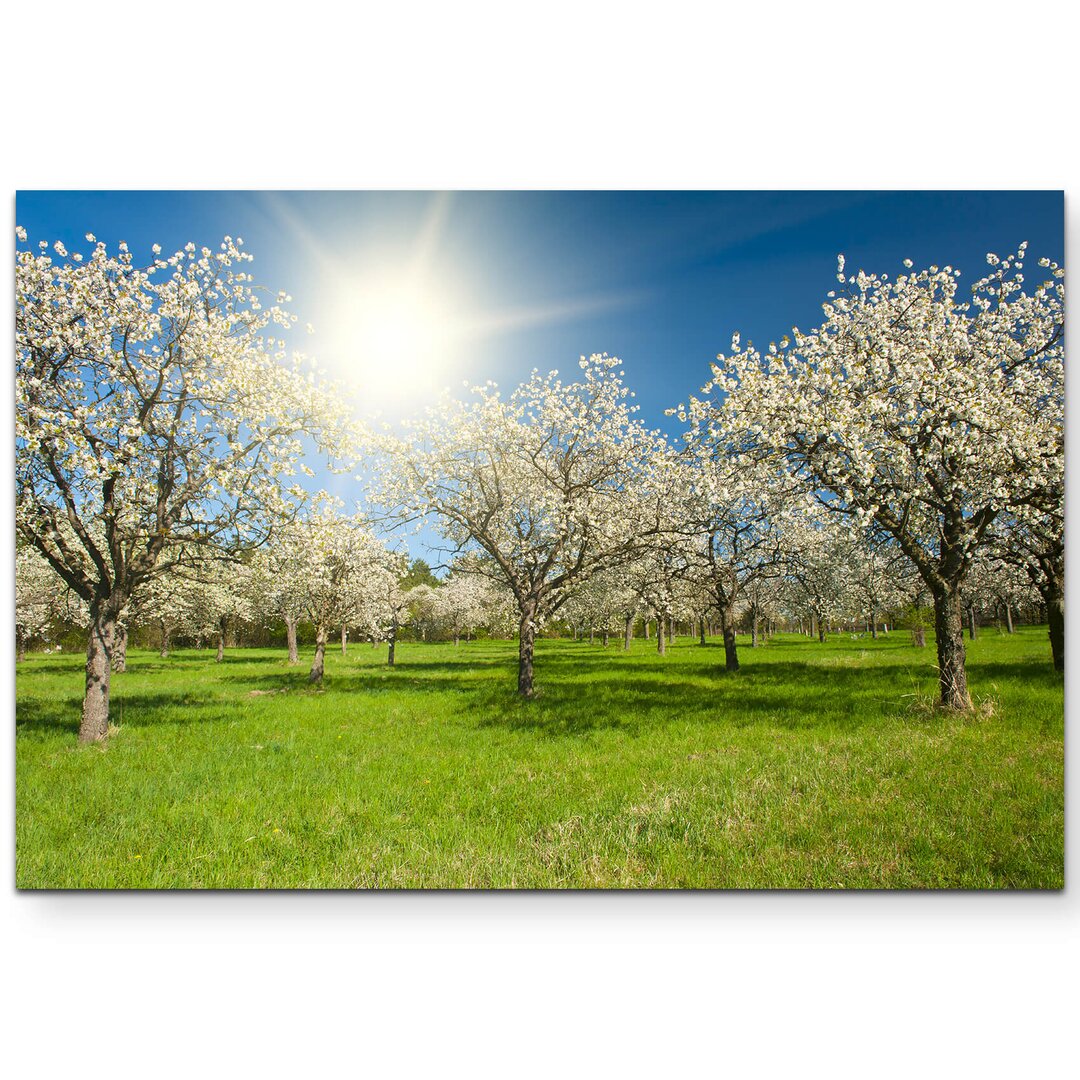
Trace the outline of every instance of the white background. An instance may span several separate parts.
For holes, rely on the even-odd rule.
[[[457,1075],[1049,1076],[1075,1067],[1079,919],[1075,886],[1061,894],[380,894],[16,894],[14,889],[12,724],[3,745],[1,1055],[16,1076]],[[5,14],[6,187],[12,210],[16,188],[700,187],[705,188],[1067,188],[1076,180],[1076,79],[1063,5],[928,3],[717,10],[690,3],[405,4],[401,5],[188,3],[30,4]],[[2,506],[12,507],[11,398],[0,394]],[[1068,867],[1075,865],[1075,813],[1068,814]],[[0,656],[13,656],[10,619],[3,620]],[[11,664],[3,663],[3,701],[12,709]],[[10,299],[3,306],[4,341],[13,341]],[[13,559],[11,528],[0,530],[7,567]],[[1076,656],[1075,619],[1069,619],[1069,665]],[[6,296],[12,296],[10,259],[2,262]],[[10,569],[0,604],[11,610]]]

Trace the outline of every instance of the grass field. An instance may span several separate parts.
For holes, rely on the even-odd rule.
[[[324,690],[308,689],[305,666],[288,668],[282,650],[233,650],[217,665],[209,652],[131,653],[128,671],[113,678],[113,717],[120,730],[104,747],[76,745],[83,658],[32,654],[17,670],[17,885],[22,888],[378,887],[1061,888],[1064,880],[1063,684],[1051,668],[1045,629],[1029,627],[1010,638],[990,629],[968,646],[970,680],[978,714],[960,719],[935,713],[934,643],[918,651],[899,633],[876,640],[837,635],[823,644],[784,634],[760,649],[740,648],[743,671],[725,675],[722,646],[680,639],[660,658],[648,642],[636,641],[632,651],[548,639],[537,643],[538,700],[523,702],[515,696],[516,642],[398,646],[398,667],[385,667],[385,648],[351,644],[347,659],[331,649]]]

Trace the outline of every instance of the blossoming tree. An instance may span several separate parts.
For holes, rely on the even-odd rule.
[[[816,631],[819,642],[824,643],[829,626],[859,606],[852,583],[855,543],[849,531],[831,517],[800,513],[789,517],[785,531],[783,555],[783,572],[790,585],[789,595],[810,617],[811,629]]]
[[[15,621],[17,661],[24,660],[28,643],[34,638],[47,637],[54,623],[78,617],[79,601],[35,548],[24,544],[17,549],[15,568]]]
[[[685,540],[689,577],[719,615],[725,651],[725,671],[732,672],[740,670],[736,639],[737,615],[757,593],[755,585],[777,575],[782,555],[783,523],[791,498],[774,469],[751,456],[741,456],[715,438],[710,407],[692,399],[688,408],[682,404],[673,412],[690,425],[684,437],[686,445],[682,462],[680,529]]]
[[[970,708],[962,633],[961,588],[976,552],[996,517],[1007,509],[1029,505],[1048,489],[1059,468],[1063,441],[1063,270],[1045,259],[1046,279],[1027,292],[1022,272],[1026,250],[1023,244],[1013,257],[988,256],[990,272],[974,284],[967,298],[959,291],[958,272],[949,266],[902,273],[895,280],[869,273],[845,274],[842,257],[837,272],[842,289],[829,295],[822,324],[806,334],[798,330],[763,353],[734,337],[730,354],[719,357],[698,408],[704,410],[715,440],[746,453],[781,460],[829,509],[875,525],[891,535],[918,570],[934,602],[941,705],[952,709]]]
[[[433,594],[438,620],[451,631],[455,646],[459,645],[462,634],[469,638],[480,627],[488,622],[494,610],[499,606],[501,595],[496,585],[485,574],[483,561],[474,557],[466,557],[456,560],[444,582]]]
[[[299,664],[298,637],[298,625],[306,611],[305,593],[307,577],[305,562],[307,551],[301,534],[302,522],[296,521],[275,533],[268,542],[254,554],[251,565],[252,583],[252,604],[254,611],[265,619],[281,619],[285,624],[288,664],[293,665]]]
[[[474,400],[466,403],[445,400],[412,426],[406,437],[388,445],[388,460],[375,498],[408,521],[434,514],[438,528],[455,551],[478,550],[484,552],[517,603],[519,639],[518,692],[526,697],[534,693],[533,654],[537,628],[559,610],[577,586],[597,573],[633,558],[657,510],[647,496],[650,465],[662,446],[660,438],[636,421],[617,358],[597,354],[580,360],[581,377],[565,384],[555,372],[534,375],[503,400],[493,383],[476,389]]]
[[[404,557],[388,550],[360,518],[343,515],[335,500],[320,496],[313,511],[290,525],[261,559],[266,558],[276,581],[275,597],[287,599],[287,606],[279,606],[270,613],[281,614],[287,610],[313,623],[315,630],[315,652],[308,680],[321,683],[325,670],[325,652],[330,629],[342,626],[358,626],[375,638],[386,636],[394,615],[393,597],[406,568]],[[268,571],[263,564],[255,573],[257,579],[263,579]]]
[[[1011,623],[1010,594],[1014,602],[1024,593],[1013,574],[1018,571],[1038,594],[1046,608],[1053,666],[1060,672],[1065,671],[1065,627],[1064,604],[1065,568],[1064,473],[1062,460],[1061,474],[1047,492],[1044,500],[1020,508],[995,530],[990,547],[996,566],[995,582],[1000,601],[1006,605],[1007,618]]]
[[[90,609],[86,673],[80,740],[99,740],[107,735],[111,656],[120,615],[136,587],[171,567],[167,549],[183,544],[216,543],[236,549],[257,546],[266,536],[272,521],[295,513],[287,488],[309,435],[341,419],[341,406],[322,389],[314,370],[298,353],[289,358],[281,334],[296,321],[276,302],[265,303],[244,266],[250,259],[238,241],[227,237],[217,252],[191,245],[164,259],[156,245],[149,265],[139,266],[124,243],[114,255],[88,235],[89,256],[41,241],[34,250],[20,228],[16,253],[16,475],[17,529]]]

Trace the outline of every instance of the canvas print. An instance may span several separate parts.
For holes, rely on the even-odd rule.
[[[16,884],[21,889],[1061,889],[1064,884],[1064,247],[1063,192],[397,191],[20,191],[15,199],[15,371]]]

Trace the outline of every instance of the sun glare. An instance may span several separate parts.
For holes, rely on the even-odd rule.
[[[429,289],[407,280],[389,283],[355,282],[337,302],[334,317],[334,341],[335,365],[360,396],[361,402],[373,406],[397,403],[438,389],[450,380],[455,347],[454,314],[448,302]]]

